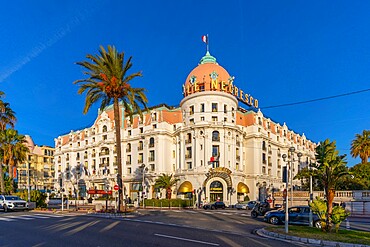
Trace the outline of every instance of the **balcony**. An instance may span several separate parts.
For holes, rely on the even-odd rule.
[[[262,163],[265,164],[266,164],[266,160],[262,160]]]
[[[126,164],[131,164],[131,161],[126,161]]]
[[[102,156],[109,155],[109,152],[101,152],[100,151],[99,156]]]
[[[126,148],[126,152],[131,152],[131,148],[127,149]]]
[[[236,160],[239,161],[240,161],[240,156],[236,156]]]
[[[155,146],[154,143],[149,143],[149,148],[153,148]]]
[[[270,162],[269,161],[268,166],[272,167],[272,162]]]
[[[236,141],[236,145],[239,146],[240,146],[240,141]]]
[[[220,141],[220,137],[212,137],[212,141],[216,141],[219,142]]]
[[[143,150],[143,146],[139,146],[138,149],[138,151],[142,151]]]
[[[93,152],[92,157],[96,157],[96,153],[94,153]]]
[[[149,162],[154,162],[155,161],[155,157],[149,157]]]
[[[190,139],[186,140],[185,139],[185,144],[189,144],[192,143],[192,140]]]
[[[190,154],[185,154],[185,158],[188,159],[192,158],[192,155]]]

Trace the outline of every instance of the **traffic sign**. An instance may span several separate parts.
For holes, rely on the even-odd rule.
[[[119,187],[120,186],[116,185],[114,186],[114,190],[118,191],[119,189]]]

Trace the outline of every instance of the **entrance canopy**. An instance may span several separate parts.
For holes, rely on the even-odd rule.
[[[188,181],[184,181],[186,182],[183,182],[180,186],[178,190],[178,193],[188,193],[193,191],[193,187],[191,183]]]
[[[237,193],[249,193],[249,189],[247,185],[241,182],[239,182],[237,188]]]

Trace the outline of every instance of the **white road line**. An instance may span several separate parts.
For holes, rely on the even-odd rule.
[[[18,216],[7,216],[7,218],[17,219],[26,220],[34,220],[34,218],[30,218]]]
[[[5,221],[9,222],[10,221],[14,221],[14,219],[4,218],[0,218],[0,221]]]
[[[63,216],[51,214],[35,214],[33,215],[40,216],[44,216],[58,218],[64,217]]]
[[[174,239],[185,241],[198,243],[202,244],[215,246],[219,246],[219,244],[215,243],[207,242],[191,239],[189,239],[178,237],[168,235],[158,234],[154,234],[155,236]]]
[[[49,217],[44,216],[32,215],[19,215],[22,217],[27,217],[31,218],[44,219],[51,218]]]

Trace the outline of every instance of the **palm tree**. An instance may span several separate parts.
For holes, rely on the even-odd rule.
[[[162,174],[156,179],[155,184],[155,188],[165,189],[166,191],[166,199],[171,199],[172,191],[172,187],[180,180],[178,179],[173,177],[173,175]]]
[[[26,139],[24,135],[18,134],[18,131],[13,129],[0,130],[0,152],[1,160],[8,168],[9,178],[12,183],[13,179],[13,170],[17,165],[17,164],[22,162],[26,159],[29,149],[26,144]]]
[[[333,203],[335,195],[335,191],[339,180],[343,177],[349,174],[348,170],[346,166],[345,155],[339,155],[339,153],[336,149],[336,145],[335,141],[331,142],[328,138],[325,141],[319,144],[316,148],[316,152],[315,156],[317,163],[312,165],[315,169],[316,176],[319,176],[324,186],[324,192],[326,197],[327,211],[325,229],[327,231],[329,231],[332,225],[331,222],[331,217],[333,207]]]
[[[4,92],[0,91],[0,131],[5,130],[8,125],[12,128],[14,128],[14,125],[16,121],[15,113],[14,112],[10,107],[9,103],[3,102],[2,98],[5,96]],[[1,193],[5,193],[5,187],[4,176],[2,166],[2,162],[0,162],[0,189]],[[0,161],[2,160],[1,158]]]
[[[354,140],[352,141],[351,146],[351,155],[355,158],[360,157],[362,161],[361,163],[364,164],[368,162],[368,159],[370,155],[370,130],[363,130],[362,136],[361,134],[356,134],[356,136]]]
[[[119,210],[123,209],[122,178],[121,144],[120,121],[120,117],[123,113],[120,110],[120,104],[124,106],[125,115],[132,119],[134,113],[138,113],[142,117],[141,105],[147,110],[146,104],[148,100],[144,92],[144,88],[134,88],[129,84],[131,80],[142,75],[140,71],[132,74],[128,74],[128,70],[132,67],[131,58],[124,62],[124,53],[119,53],[114,46],[108,46],[108,51],[105,50],[103,46],[100,46],[99,54],[95,55],[88,54],[86,58],[90,60],[76,63],[86,69],[84,73],[88,78],[77,80],[73,84],[81,84],[78,93],[82,94],[86,92],[85,104],[83,112],[85,115],[95,102],[101,101],[100,109],[103,110],[113,102],[114,117],[117,159],[118,172],[117,177],[119,188]]]

